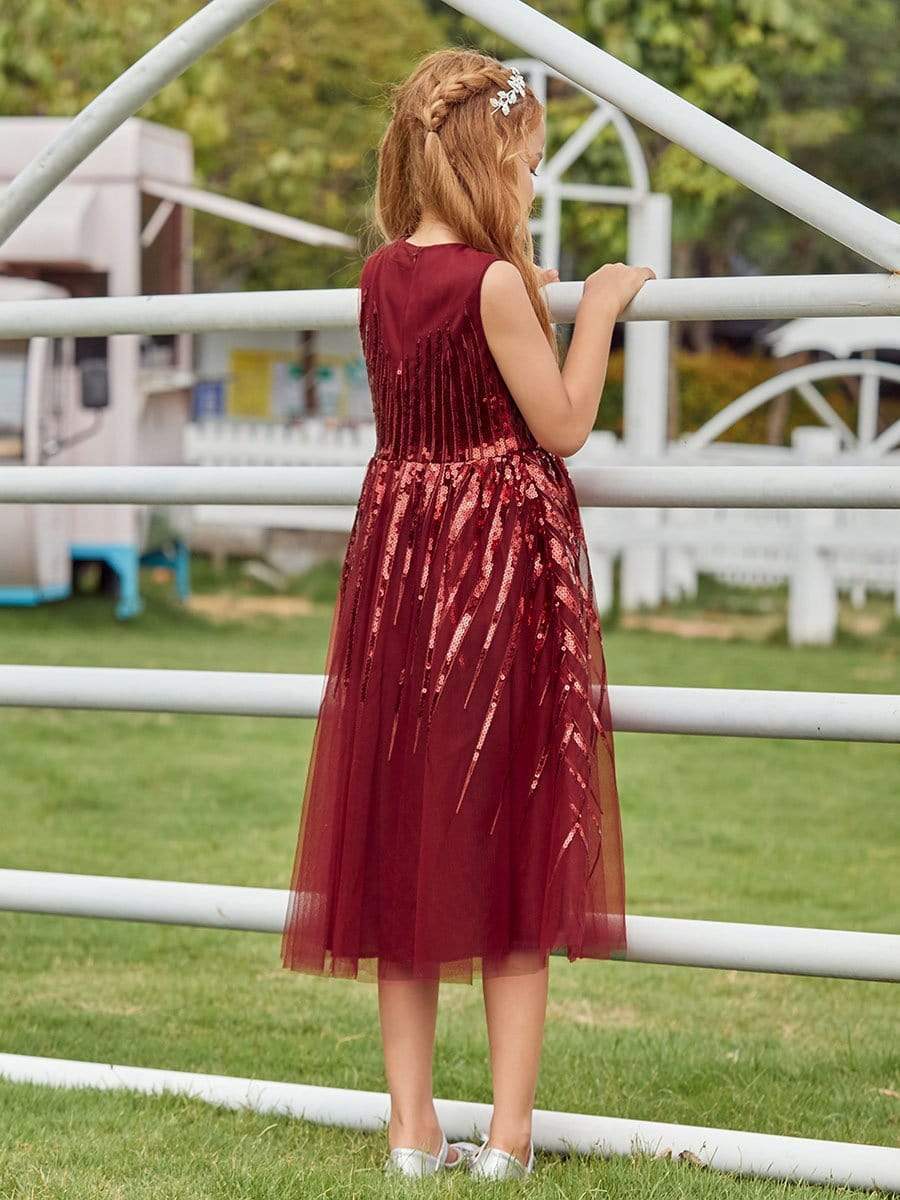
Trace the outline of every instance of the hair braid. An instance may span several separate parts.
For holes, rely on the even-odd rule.
[[[422,115],[422,121],[427,131],[438,132],[446,117],[450,107],[463,102],[473,95],[486,89],[488,85],[496,85],[495,75],[497,70],[488,65],[464,72],[452,79],[443,79],[436,82]]]

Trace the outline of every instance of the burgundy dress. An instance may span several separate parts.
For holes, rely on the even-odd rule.
[[[489,351],[480,317],[480,285],[486,268],[500,256],[458,242],[420,247],[398,238],[368,256],[360,278],[360,331],[376,422],[376,451],[369,461],[347,547],[326,657],[324,686],[306,783],[282,942],[282,966],[307,973],[362,979],[425,978],[471,983],[486,965],[515,974],[541,966],[552,949],[573,959],[619,957],[625,951],[624,864],[605,662],[587,550],[573,486],[562,458],[542,447],[528,428]]]

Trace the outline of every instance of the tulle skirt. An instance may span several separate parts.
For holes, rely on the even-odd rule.
[[[539,446],[464,462],[433,462],[375,454],[369,461],[347,547],[327,650],[323,690],[303,798],[282,941],[282,965],[295,971],[365,980],[418,978],[471,983],[481,973],[521,973],[544,965],[551,950],[575,959],[620,957],[626,952],[624,863],[605,660],[585,540],[572,482],[562,459]]]

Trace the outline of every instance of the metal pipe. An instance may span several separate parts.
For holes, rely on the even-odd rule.
[[[231,330],[281,330],[354,327],[358,321],[359,288],[322,289],[103,297],[0,302],[0,340],[41,335],[99,336],[132,333],[161,334]],[[900,315],[900,278],[885,273],[708,278],[648,280],[618,318],[623,321],[692,320],[791,318],[799,316]],[[584,281],[567,281],[545,285],[553,322],[573,323],[582,295]]]
[[[701,465],[688,461],[677,464],[658,463],[568,467],[580,507],[601,507],[894,508],[900,507],[900,467],[878,462],[867,465],[783,464],[733,464]],[[87,503],[289,505],[352,505],[358,502],[367,464],[358,466],[305,465],[301,466],[203,466],[189,465],[41,466],[0,466],[0,503]]]
[[[900,936],[880,933],[629,915],[626,919],[628,949],[624,961],[890,982],[900,979]],[[276,934],[283,930],[289,896],[288,890],[70,873],[0,869],[0,911],[157,923]]]
[[[900,1150],[890,1147],[692,1125],[538,1109],[533,1109],[533,1139],[536,1152],[601,1156],[645,1154],[677,1161],[683,1156],[698,1161],[710,1169],[736,1174],[897,1192],[900,1188]],[[387,1093],[117,1064],[0,1053],[0,1074],[7,1080],[56,1087],[91,1088],[156,1096],[162,1093],[189,1096],[225,1108],[296,1117],[314,1123],[383,1134],[391,1110]],[[491,1105],[481,1102],[435,1098],[435,1110],[449,1140],[481,1140],[490,1127]]]
[[[307,674],[137,668],[73,667],[15,664],[0,666],[0,706],[102,709],[117,711],[172,712],[254,716],[317,717],[326,676]],[[863,693],[808,692],[787,690],[671,687],[610,684],[608,691],[614,730],[618,731],[900,743],[900,696]]]

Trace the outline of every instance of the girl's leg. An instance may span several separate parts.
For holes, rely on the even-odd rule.
[[[510,975],[499,973],[495,965],[483,963],[482,980],[490,1050],[494,1101],[488,1143],[514,1155],[526,1164],[532,1133],[532,1115],[542,1047],[548,991],[549,960],[545,959],[543,967],[530,972]],[[522,959],[518,966],[527,966],[527,959]]]
[[[391,1113],[388,1126],[389,1149],[401,1147],[418,1148],[437,1155],[442,1143],[442,1130],[434,1107],[432,1068],[439,985],[437,980],[394,980],[381,977],[378,981],[379,1009],[386,1075],[391,1099]],[[451,1149],[446,1162],[451,1163],[457,1159],[459,1150]]]

